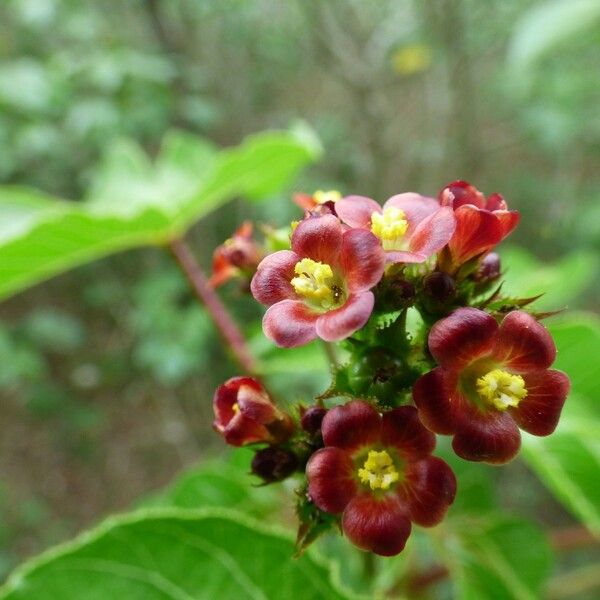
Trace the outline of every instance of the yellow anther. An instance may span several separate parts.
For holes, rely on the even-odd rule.
[[[399,475],[390,456],[385,450],[377,451],[371,450],[368,454],[367,458],[364,463],[363,468],[358,469],[358,475],[362,483],[369,485],[372,490],[380,489],[385,490],[389,489],[390,485],[399,480]]]
[[[372,233],[381,239],[385,250],[393,250],[400,249],[398,246],[401,242],[408,228],[408,224],[405,213],[401,209],[394,207],[386,207],[382,213],[377,212],[373,212],[371,216],[371,229]]]
[[[291,283],[298,295],[302,296],[319,308],[328,309],[343,302],[343,292],[336,282],[331,265],[305,258],[295,264],[295,272],[297,276],[292,279]]]
[[[330,190],[326,191],[322,190],[318,190],[313,193],[313,199],[319,204],[323,204],[329,201],[335,202],[343,197],[340,192],[336,190]]]
[[[240,408],[237,402],[233,404],[232,409],[234,414],[236,414],[240,413]]]
[[[521,401],[527,396],[527,391],[523,377],[499,369],[495,369],[477,379],[476,386],[479,394],[483,400],[492,405],[499,410],[503,411],[511,407],[517,407]]]

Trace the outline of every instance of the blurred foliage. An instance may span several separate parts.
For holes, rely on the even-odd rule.
[[[72,214],[85,212],[89,203],[133,211],[139,203],[181,199],[210,167],[216,147],[235,145],[249,133],[304,121],[319,134],[327,158],[302,175],[295,189],[333,188],[383,199],[399,191],[416,190],[433,195],[448,181],[463,177],[487,192],[500,191],[523,216],[510,247],[500,248],[509,293],[545,296],[537,302],[541,309],[597,309],[600,236],[600,88],[594,74],[600,67],[600,9],[596,0],[399,0],[364,1],[270,0],[158,0],[87,2],[72,0],[5,0],[0,6],[0,183],[11,185],[13,203],[2,204],[0,239],[30,226],[57,197],[84,200],[63,205]],[[0,445],[0,573],[6,573],[16,562],[98,520],[99,515],[126,507],[214,450],[219,442],[210,431],[210,401],[215,385],[235,373],[207,317],[168,258],[156,250],[146,249],[103,259],[19,295],[0,306],[0,410],[5,429]],[[461,482],[446,548],[434,547],[431,538],[419,531],[399,560],[377,560],[376,590],[388,592],[410,567],[430,569],[434,555],[443,556],[454,577],[454,592],[446,581],[431,589],[434,598],[544,598],[543,583],[553,562],[539,527],[570,525],[574,518],[598,528],[597,369],[592,359],[599,351],[598,322],[594,316],[565,314],[549,322],[560,347],[558,366],[573,375],[574,392],[555,438],[526,440],[523,461],[500,472],[454,460]],[[193,469],[147,502],[164,510],[220,505],[264,519],[290,520],[275,492],[248,488],[246,460],[212,463]],[[280,353],[261,335],[259,307],[230,285],[222,294],[244,326],[272,388],[296,404],[323,390],[329,372],[320,344]],[[263,191],[271,202],[260,205],[237,201],[205,218],[189,235],[200,261],[208,267],[212,251],[245,217],[279,226],[299,214],[278,182]],[[549,590],[556,597],[595,598],[589,568],[598,552],[587,550],[557,556]],[[362,556],[337,537],[322,542],[321,553],[338,557],[339,578],[358,592],[370,593]],[[245,561],[257,557],[245,526],[207,520],[194,524],[205,544],[212,528],[247,540],[239,555]],[[293,127],[300,146],[316,149],[306,127]],[[556,583],[581,570],[574,593]],[[101,531],[121,535],[131,524],[118,521]],[[264,534],[265,544],[287,549],[290,542]],[[50,567],[44,562],[34,573],[43,586]],[[330,577],[311,563],[324,586]],[[164,160],[166,146],[180,168]],[[536,524],[515,521],[516,514],[529,516]],[[37,260],[45,259],[43,246],[36,246]],[[83,539],[71,551],[86,552]],[[548,487],[538,484],[525,462]]]

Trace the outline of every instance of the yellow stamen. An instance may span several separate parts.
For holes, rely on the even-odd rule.
[[[325,263],[315,261],[311,259],[305,258],[295,264],[295,273],[298,275],[292,279],[291,283],[298,295],[302,296],[318,307],[325,309],[329,309],[335,305],[341,304],[343,300],[343,293],[340,287],[336,283],[333,271],[330,265]]]
[[[528,394],[523,377],[499,369],[495,369],[477,379],[476,386],[479,394],[483,400],[492,405],[502,412],[510,407],[517,407],[519,404]]]
[[[326,191],[318,190],[313,193],[313,199],[319,204],[323,204],[329,201],[335,202],[342,197],[340,192],[336,190],[330,190]]]
[[[237,402],[233,404],[232,409],[234,413],[234,414],[238,414],[240,412],[240,408]]]
[[[390,485],[399,480],[399,475],[389,454],[385,450],[377,452],[372,450],[368,452],[368,456],[364,463],[363,468],[358,469],[358,475],[362,483],[369,485],[372,490],[380,489],[385,490],[389,489]]]
[[[381,239],[385,250],[397,250],[408,228],[408,223],[405,213],[401,209],[394,207],[388,207],[384,209],[383,213],[373,212],[371,216],[371,229],[372,233]]]

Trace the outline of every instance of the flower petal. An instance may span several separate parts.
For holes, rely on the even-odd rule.
[[[236,414],[233,409],[234,404],[238,401],[238,394],[241,386],[247,386],[248,389],[253,390],[258,393],[263,391],[261,384],[256,380],[252,378],[243,376],[237,376],[229,379],[216,389],[213,399],[213,408],[217,421],[224,427]]]
[[[408,224],[408,228],[406,233],[407,239],[411,236],[420,223],[429,216],[439,210],[440,206],[437,200],[411,192],[394,195],[385,202],[383,209],[390,207],[394,207],[400,209],[405,213]]]
[[[216,430],[221,433],[228,444],[237,447],[252,443],[272,441],[272,437],[266,427],[238,412],[229,422],[225,427],[221,427],[216,421],[213,425]]]
[[[305,257],[334,266],[338,264],[342,243],[342,236],[343,230],[342,225],[336,217],[330,214],[319,216],[312,216],[301,221],[293,232],[291,242],[293,251],[301,257]]]
[[[363,446],[379,442],[381,431],[381,418],[378,412],[369,404],[360,400],[353,400],[343,405],[337,406],[329,410],[323,420],[321,430],[325,446],[334,446],[346,450],[351,454]]]
[[[369,318],[373,309],[374,303],[374,296],[372,292],[367,291],[356,294],[351,294],[347,299],[344,305],[334,310],[329,311],[318,316],[316,323],[316,332],[319,337],[326,341],[338,341],[346,338],[365,325]]]
[[[342,529],[352,543],[362,549],[371,551],[382,556],[394,556],[402,551],[411,532],[411,524],[402,505],[397,496],[390,494],[377,498],[370,494],[361,494],[350,501],[343,514],[342,521]]]
[[[550,334],[534,317],[523,311],[512,311],[502,320],[493,353],[494,358],[511,369],[520,372],[525,372],[533,370],[546,369],[554,362],[556,355],[556,347]]]
[[[264,315],[263,322],[263,329],[265,336],[279,346],[288,348],[302,345],[311,341],[317,337],[315,324],[320,314],[311,311],[302,301],[284,300],[271,306]]]
[[[449,369],[459,371],[478,358],[490,354],[493,349],[498,326],[494,318],[484,311],[473,308],[459,308],[449,316],[435,323],[430,331],[428,342],[431,353],[440,366]]]
[[[348,453],[338,448],[327,447],[319,450],[312,455],[306,466],[306,473],[309,485],[308,490],[309,495],[313,502],[323,511],[334,514],[341,513],[357,491],[356,482],[354,476],[354,464]]]
[[[419,412],[419,417],[424,426],[435,433],[449,435],[455,432],[454,423],[463,406],[464,400],[458,393],[456,389],[457,383],[457,378],[455,374],[438,367],[422,376],[417,380],[413,387],[413,398]]]
[[[351,227],[356,228],[370,229],[371,223],[371,217],[374,212],[382,213],[380,205],[375,201],[366,197],[355,195],[342,198],[336,202],[336,212],[342,221]]]
[[[457,455],[467,460],[485,462],[491,464],[505,464],[516,456],[520,447],[521,439],[519,430],[511,414],[507,411],[502,412],[490,409],[484,412],[472,407],[467,414],[463,414],[462,422],[457,425],[457,432],[453,439],[452,447]]]
[[[502,195],[498,193],[493,193],[488,196],[485,206],[486,209],[490,211],[507,211],[508,207],[506,202]]]
[[[384,271],[386,260],[386,255],[378,238],[369,231],[362,229],[352,229],[343,234],[340,260],[349,291],[353,293],[365,291],[375,286],[380,280]]]
[[[539,436],[547,436],[555,430],[559,420],[561,411],[570,389],[570,381],[566,374],[557,370],[547,370],[524,374],[525,383],[528,394],[519,404],[517,408],[509,409],[520,428],[531,434]]]
[[[415,253],[408,251],[386,251],[386,258],[388,263],[421,263],[426,261],[428,257],[424,254]]]
[[[452,237],[456,228],[456,221],[453,210],[447,206],[439,209],[421,221],[412,234],[409,241],[409,247],[410,251],[428,257],[442,249],[449,241]]]
[[[434,450],[436,442],[435,434],[424,427],[419,418],[417,409],[411,406],[403,406],[384,413],[382,420],[382,431],[381,438],[383,446],[390,446],[396,448],[403,458],[414,460],[428,456]]]
[[[268,306],[285,299],[293,299],[297,297],[291,283],[291,279],[295,276],[294,268],[300,257],[294,252],[287,250],[282,250],[266,256],[259,264],[256,272],[251,282],[251,291],[255,299],[259,302]]]
[[[516,211],[495,210],[493,213],[499,220],[501,225],[502,231],[502,240],[506,237],[515,229],[518,224],[520,220],[520,214]]]
[[[485,196],[474,186],[467,182],[462,180],[458,180],[447,185],[440,193],[440,203],[445,206],[453,207],[455,210],[461,206],[469,204],[479,208],[484,208],[486,204]]]
[[[243,415],[261,424],[267,424],[282,417],[281,413],[271,401],[269,397],[263,389],[257,390],[254,386],[243,384],[239,388],[237,398],[237,402],[240,410]]]
[[[398,487],[398,495],[408,508],[411,521],[425,527],[429,527],[437,524],[442,521],[449,507],[454,501],[457,485],[455,476],[449,465],[440,458],[430,456],[421,460],[409,463],[406,467],[405,474],[405,479],[402,485]]]
[[[454,264],[459,265],[480,254],[490,249],[500,242],[503,236],[503,228],[499,218],[493,213],[468,204],[455,209],[456,229],[453,236],[448,245]]]

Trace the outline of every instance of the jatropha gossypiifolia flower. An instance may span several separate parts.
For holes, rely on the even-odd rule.
[[[516,227],[519,217],[497,193],[486,198],[475,187],[461,180],[444,187],[437,200],[411,193],[395,195],[382,206],[366,197],[327,192],[296,196],[295,201],[305,212],[301,221],[271,240],[271,248],[278,248],[259,263],[250,286],[255,299],[268,306],[262,325],[266,336],[282,348],[303,345],[318,337],[327,342],[342,342],[341,364],[332,364],[332,385],[311,403],[303,401],[291,415],[279,409],[256,378],[234,377],[218,388],[214,398],[215,427],[232,446],[249,445],[255,452],[250,471],[266,485],[294,476],[301,479],[297,488],[298,548],[300,552],[322,533],[338,525],[353,545],[387,557],[402,552],[413,525],[432,527],[444,519],[458,488],[454,474],[444,461],[432,455],[437,434],[453,436],[452,449],[463,459],[501,465],[512,459],[520,449],[521,429],[538,437],[553,433],[570,387],[567,375],[551,368],[557,353],[551,336],[527,307],[535,298],[504,298],[501,287],[502,269],[496,246]]]
[[[434,432],[453,436],[453,448],[460,457],[469,460],[500,464],[510,461],[518,452],[521,439],[519,428],[538,436],[547,436],[555,430],[569,389],[569,380],[565,373],[549,368],[555,360],[556,348],[548,331],[530,315],[522,311],[514,311],[507,314],[500,324],[488,313],[474,308],[460,308],[434,325],[429,334],[429,349],[439,366],[421,377],[413,388],[414,400],[423,423]]]
[[[333,408],[324,417],[321,430],[325,447],[314,453],[309,460],[306,469],[309,496],[316,506],[327,513],[340,514],[343,531],[356,546],[386,556],[398,554],[404,547],[411,530],[411,522],[427,527],[440,523],[454,499],[456,491],[456,479],[449,466],[442,460],[431,455],[435,445],[435,436],[421,424],[414,407],[404,406],[385,412],[382,417],[368,402],[354,400],[344,405]]]

